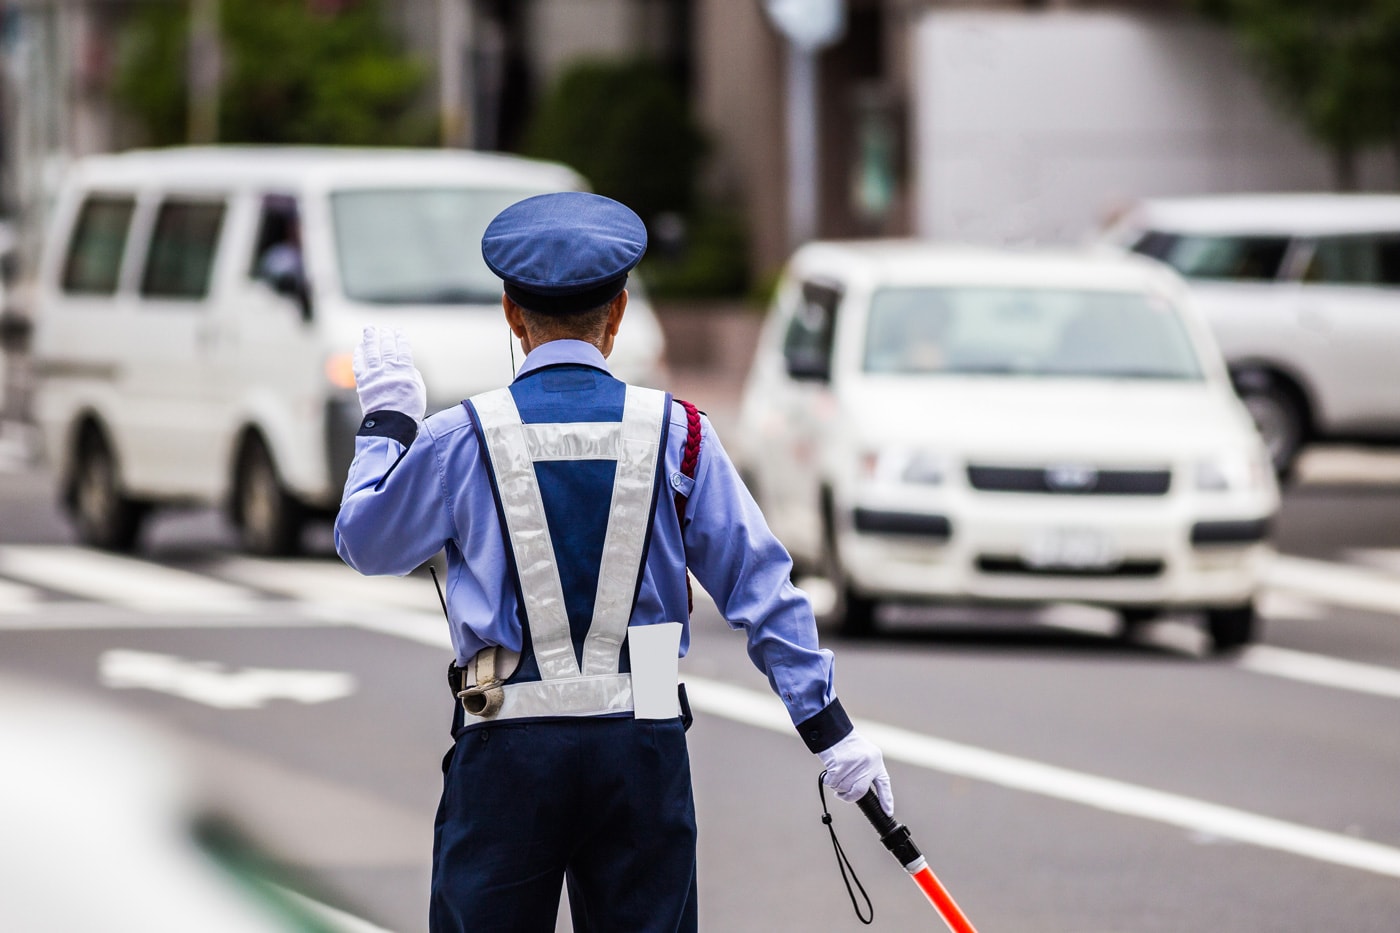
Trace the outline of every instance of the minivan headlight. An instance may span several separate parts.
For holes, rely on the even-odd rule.
[[[860,469],[861,478],[869,482],[885,484],[927,485],[940,485],[946,480],[948,472],[947,456],[929,451],[902,449],[884,449],[864,453],[861,458]]]
[[[1260,489],[1267,484],[1269,465],[1263,456],[1244,452],[1203,459],[1195,464],[1195,486],[1198,491],[1215,492],[1242,491]]]

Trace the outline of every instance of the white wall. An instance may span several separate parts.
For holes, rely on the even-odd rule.
[[[989,242],[1078,241],[1093,232],[1106,216],[1141,196],[1239,191],[1331,189],[1331,162],[1265,94],[1229,35],[1197,23],[1119,13],[1074,12],[1024,13],[931,12],[921,17],[915,38],[913,109],[916,230],[921,236]],[[1363,162],[1362,184],[1389,186],[1392,179],[1388,158]]]

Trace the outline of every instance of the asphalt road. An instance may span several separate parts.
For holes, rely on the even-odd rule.
[[[1278,531],[1282,560],[1266,598],[1263,644],[1232,660],[1206,658],[1192,619],[1165,620],[1127,642],[1114,637],[1107,616],[1073,607],[1044,612],[902,611],[885,618],[885,637],[853,643],[827,633],[843,703],[887,753],[900,818],[912,828],[930,863],[982,932],[1175,933],[1186,930],[1395,932],[1400,921],[1400,486],[1305,484],[1289,493]],[[120,559],[74,547],[43,472],[12,465],[0,473],[0,680],[20,677],[160,726],[209,804],[233,815],[249,836],[286,866],[288,883],[385,931],[424,930],[431,835],[450,705],[442,674],[448,654],[429,578],[363,580],[338,563],[322,530],[305,560],[266,562],[240,557],[216,517],[201,513],[159,520],[141,556]],[[700,825],[701,926],[714,931],[859,930],[819,814],[816,760],[801,747],[734,634],[704,599],[697,601],[692,650],[682,666],[698,716],[689,736]],[[853,808],[833,801],[836,829],[875,906],[875,930],[938,929],[935,916]]]

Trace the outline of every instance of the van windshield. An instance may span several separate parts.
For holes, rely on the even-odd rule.
[[[331,194],[334,236],[344,294],[351,300],[381,305],[498,303],[501,295],[501,282],[486,266],[481,256],[481,237],[488,223],[504,208],[524,198],[543,192],[531,190],[452,188],[387,188],[343,190]]]
[[[969,287],[961,288],[887,288],[876,292],[871,301],[866,340],[865,370],[870,373],[989,375],[1000,376],[1199,380],[1203,375],[1191,342],[1174,306],[1164,299],[1143,293],[1023,288]]]

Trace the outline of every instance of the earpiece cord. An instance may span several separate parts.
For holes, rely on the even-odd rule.
[[[834,828],[833,821],[825,800],[825,786],[822,780],[827,772],[823,771],[819,776],[818,783],[823,812],[822,821],[827,827],[830,834],[841,875],[857,917],[862,924],[869,925],[873,923],[873,905],[866,891],[856,875],[840,843]],[[859,890],[861,898],[865,900],[865,906],[869,916],[863,914],[854,890]]]

